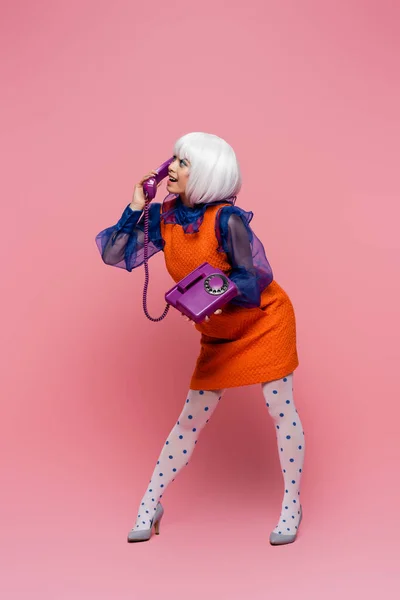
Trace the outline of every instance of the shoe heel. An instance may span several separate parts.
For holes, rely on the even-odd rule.
[[[155,533],[156,535],[160,535],[159,534],[160,523],[161,519],[154,523]]]

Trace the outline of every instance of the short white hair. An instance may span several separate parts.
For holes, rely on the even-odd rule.
[[[183,136],[175,142],[174,153],[181,159],[190,160],[189,173],[186,189],[186,195],[191,205],[202,203],[207,203],[235,196],[239,193],[242,183],[239,165],[233,148],[223,139],[213,134],[198,132],[193,132]]]

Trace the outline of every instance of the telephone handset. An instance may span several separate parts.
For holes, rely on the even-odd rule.
[[[163,313],[159,318],[154,318],[150,316],[147,310],[147,289],[149,280],[148,265],[148,223],[149,213],[148,215],[150,201],[155,198],[157,190],[157,184],[167,176],[168,174],[169,165],[174,161],[174,156],[160,165],[156,171],[156,176],[148,179],[143,183],[143,189],[146,199],[144,209],[144,256],[145,278],[143,294],[143,309],[148,319],[155,322],[162,320],[168,313],[170,306],[171,305],[167,304]]]
[[[148,202],[154,199],[157,191],[157,184],[167,176],[168,174],[169,165],[173,162],[174,158],[172,157],[165,162],[156,169],[157,176],[147,179],[143,184],[143,188],[147,201]]]

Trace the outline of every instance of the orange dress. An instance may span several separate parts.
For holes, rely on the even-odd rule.
[[[273,280],[261,293],[260,307],[250,308],[229,303],[222,308],[222,313],[218,315],[212,314],[208,322],[204,322],[194,325],[201,334],[201,348],[189,387],[194,390],[210,390],[257,384],[282,378],[295,370],[299,364],[296,346],[296,326],[293,306],[286,292]],[[220,269],[228,276],[232,268],[225,252],[217,251],[218,244],[215,232],[215,221],[217,212],[225,203],[206,207],[203,219],[198,232],[187,235],[178,223],[166,223],[160,218],[161,235],[164,242],[164,253],[167,270],[176,283],[186,276],[203,262],[207,261],[211,265]]]

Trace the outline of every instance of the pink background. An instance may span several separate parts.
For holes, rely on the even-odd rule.
[[[398,542],[400,525],[398,342],[399,338],[399,211],[400,6],[388,1],[266,1],[234,2],[203,0],[199,2],[66,1],[2,1],[0,14],[2,184],[1,464],[2,468],[1,597],[8,598],[74,599],[241,598],[261,599],[273,594],[282,599],[399,598]],[[228,390],[197,446],[189,465],[166,491],[160,535],[143,544],[126,544],[126,537],[164,441],[181,410],[199,348],[198,333],[173,310],[161,324],[148,321],[142,311],[143,266],[131,273],[103,265],[93,240],[98,231],[116,222],[131,198],[135,181],[170,155],[174,140],[186,132],[209,131],[225,137],[237,151],[245,181],[237,205],[254,212],[252,227],[263,242],[277,280],[292,298],[297,317],[300,366],[295,375],[295,399],[306,433],[307,450],[302,489],[304,518],[296,543],[272,548],[267,539],[279,516],[283,487],[274,431],[258,385]],[[163,292],[172,285],[160,252],[150,262],[149,308],[154,317],[163,313]]]

